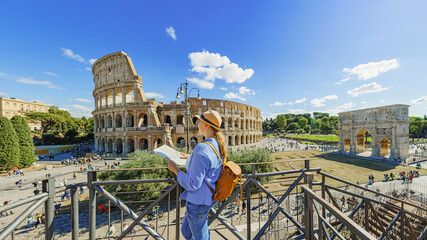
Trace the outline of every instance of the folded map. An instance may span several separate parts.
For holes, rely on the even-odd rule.
[[[181,166],[186,167],[186,164],[188,156],[187,155],[177,151],[174,149],[166,145],[162,145],[162,146],[153,150],[156,153],[173,161],[178,165]]]

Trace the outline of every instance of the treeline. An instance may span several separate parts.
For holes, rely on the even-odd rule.
[[[47,112],[29,112],[24,115],[34,121],[39,121],[41,124],[41,132],[33,131],[33,134],[40,135],[41,139],[36,145],[49,144],[69,144],[83,142],[93,139],[94,123],[93,117],[89,118],[84,117],[80,118],[72,117],[68,111],[62,110],[55,106],[51,106]]]
[[[409,127],[410,133],[410,137],[415,138],[427,138],[427,115],[423,115],[425,116],[423,118],[419,117],[409,117],[410,121]]]
[[[275,119],[271,118],[263,121],[263,131],[267,133],[270,132],[277,132],[300,133],[311,133],[334,134],[338,134],[338,116],[331,116],[327,113],[317,112],[312,113],[314,114],[309,113],[299,114],[290,114],[292,113],[278,115]]]
[[[9,171],[16,167],[26,167],[31,165],[35,161],[35,157],[34,152],[35,149],[31,135],[31,132],[27,122],[24,118],[16,114],[11,120],[5,117],[0,117],[0,169]]]

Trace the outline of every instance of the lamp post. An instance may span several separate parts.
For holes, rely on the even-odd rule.
[[[186,143],[187,155],[189,152],[189,113],[189,105],[188,98],[190,95],[192,90],[197,90],[198,94],[198,95],[197,99],[200,100],[200,92],[198,88],[192,88],[188,93],[188,83],[187,78],[185,82],[186,83],[181,83],[179,88],[177,89],[177,93],[176,98],[179,99],[180,99],[180,94],[183,94],[185,98],[185,105],[186,125],[186,137],[187,135]]]

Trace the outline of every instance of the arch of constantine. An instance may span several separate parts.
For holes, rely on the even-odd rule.
[[[391,159],[398,159],[403,160],[409,157],[409,120],[408,111],[409,105],[403,105],[399,104],[374,108],[338,113],[339,119],[339,149],[353,154],[359,154],[365,152],[367,147],[366,143],[369,136],[371,137],[372,149],[371,157],[384,157],[388,156]]]
[[[129,153],[137,149],[142,149],[152,150],[163,144],[173,146],[180,143],[187,138],[184,130],[188,124],[190,132],[190,139],[197,143],[203,140],[202,135],[198,134],[195,115],[199,115],[208,110],[212,109],[218,111],[222,117],[222,127],[228,146],[251,144],[262,140],[262,119],[260,110],[251,106],[235,102],[212,99],[203,99],[189,98],[189,123],[186,122],[185,113],[185,102],[173,102],[169,104],[158,102],[154,99],[146,99],[142,86],[142,77],[137,75],[130,57],[125,52],[117,52],[105,56],[97,60],[92,67],[93,78],[95,85],[93,93],[95,101],[95,109],[93,113],[95,125],[95,149],[99,152],[107,152]]]

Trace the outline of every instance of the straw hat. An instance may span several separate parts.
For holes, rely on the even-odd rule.
[[[209,125],[215,129],[220,132],[221,130],[220,128],[222,121],[220,114],[216,111],[214,110],[210,110],[206,112],[205,112],[201,115],[195,115],[198,119]]]

